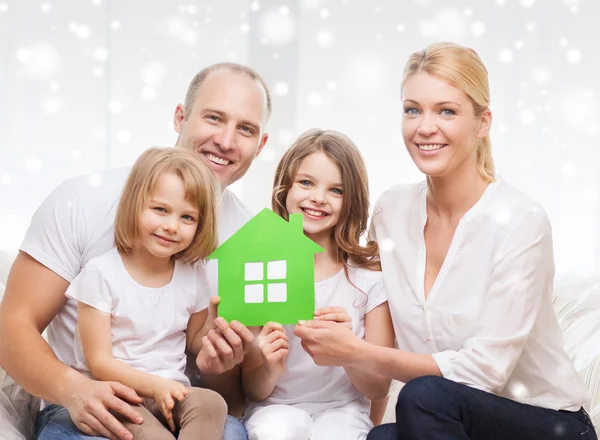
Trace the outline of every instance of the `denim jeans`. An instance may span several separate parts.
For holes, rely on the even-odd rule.
[[[72,421],[68,412],[64,407],[52,404],[43,409],[38,416],[36,423],[36,431],[35,440],[90,440],[97,439],[106,440],[102,437],[94,437],[88,436],[78,430]],[[227,416],[223,437],[223,440],[247,440],[247,434],[243,425],[235,417]],[[199,440],[201,440],[201,433],[199,433]]]
[[[582,409],[575,412],[554,410],[527,405],[504,398],[439,377],[427,376],[409,381],[401,391],[396,406],[396,423],[382,425],[372,430],[366,440],[547,440],[551,439],[574,440],[598,440],[588,414]]]

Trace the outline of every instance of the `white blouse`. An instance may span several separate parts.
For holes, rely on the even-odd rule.
[[[399,348],[406,351],[433,355],[443,376],[447,379],[520,402],[541,407],[576,411],[582,406],[587,408],[589,399],[586,387],[563,348],[563,336],[552,306],[554,266],[551,227],[546,214],[540,205],[525,194],[503,182],[497,181],[488,186],[481,198],[460,220],[443,264],[426,300],[424,296],[424,283],[426,252],[423,230],[427,220],[426,202],[427,188],[426,181],[413,185],[398,185],[385,192],[377,202],[372,220],[371,236],[379,242],[385,284]]]

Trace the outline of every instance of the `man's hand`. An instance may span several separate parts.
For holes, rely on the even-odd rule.
[[[343,325],[351,330],[353,329],[352,324],[352,319],[345,308],[336,306],[322,308],[315,310],[314,314],[315,320],[330,321],[336,322]]]
[[[243,361],[245,355],[250,348],[254,340],[254,335],[247,327],[237,321],[233,321],[229,324],[222,318],[218,316],[217,309],[218,301],[211,300],[209,306],[209,314],[205,324],[205,329],[209,329],[208,334],[202,338],[202,348],[198,354],[196,361],[198,367],[201,373],[221,374],[232,369]]]
[[[306,352],[310,355],[315,363],[320,366],[350,366],[353,356],[359,349],[358,345],[363,341],[354,335],[350,329],[346,326],[337,322],[321,320],[314,320],[312,321],[304,321],[298,324],[294,329],[294,334],[298,337],[302,339],[302,346]]]
[[[142,418],[126,401],[135,404],[139,404],[143,401],[134,390],[117,382],[105,382],[93,380],[80,375],[80,380],[73,381],[69,401],[63,403],[76,427],[87,435],[105,437],[112,440],[133,440],[133,436],[117,419],[110,411],[113,411],[138,424],[142,423]]]
[[[268,369],[270,373],[278,377],[282,374],[285,369],[288,352],[288,338],[282,325],[274,322],[268,322],[262,329],[257,339],[259,349],[260,349]]]

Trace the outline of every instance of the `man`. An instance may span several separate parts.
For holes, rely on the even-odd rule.
[[[69,284],[88,260],[109,250],[113,244],[113,226],[116,207],[128,173],[127,168],[103,172],[101,185],[93,184],[84,176],[65,181],[42,204],[36,212],[8,278],[5,295],[0,307],[0,365],[28,392],[54,404],[44,407],[36,424],[38,440],[87,438],[83,434],[113,439],[132,439],[131,435],[117,419],[121,416],[141,424],[140,416],[128,405],[139,403],[140,399],[133,390],[118,383],[93,381],[68,366],[73,364],[73,337],[76,326],[76,304],[64,295]],[[174,128],[179,135],[175,146],[195,151],[211,168],[224,187],[220,210],[219,233],[221,242],[231,235],[250,218],[249,212],[226,187],[243,176],[266,143],[268,136],[264,130],[271,111],[270,95],[264,81],[253,70],[238,64],[225,63],[210,66],[198,73],[191,82],[183,105],[177,105],[174,117]],[[213,326],[210,353],[203,349],[197,359],[205,385],[222,393],[230,405],[230,414],[239,400],[239,380],[237,367],[254,335],[240,323],[234,322],[230,325],[220,318],[215,319],[215,304],[213,300],[207,324]],[[245,430],[236,419],[229,417],[225,429],[224,439],[246,438]],[[48,326],[48,344],[40,335]]]

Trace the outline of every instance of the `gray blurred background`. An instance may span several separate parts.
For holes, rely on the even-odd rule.
[[[16,251],[37,205],[55,186],[68,177],[132,163],[143,150],[152,145],[172,145],[177,137],[171,124],[175,105],[183,100],[189,79],[200,69],[219,60],[252,64],[266,79],[274,96],[274,114],[268,126],[270,141],[245,178],[232,187],[254,211],[268,205],[274,169],[283,152],[298,134],[311,127],[332,128],[346,132],[362,150],[370,175],[372,202],[390,185],[423,179],[406,152],[401,137],[400,78],[407,56],[434,41],[451,40],[474,48],[486,63],[490,76],[494,120],[492,132],[493,150],[501,177],[541,201],[553,223],[557,272],[563,275],[584,276],[600,273],[600,162],[599,121],[600,67],[598,24],[600,17],[600,0],[384,0],[303,0],[285,1],[263,0],[176,1],[158,0],[0,0],[0,250]]]

